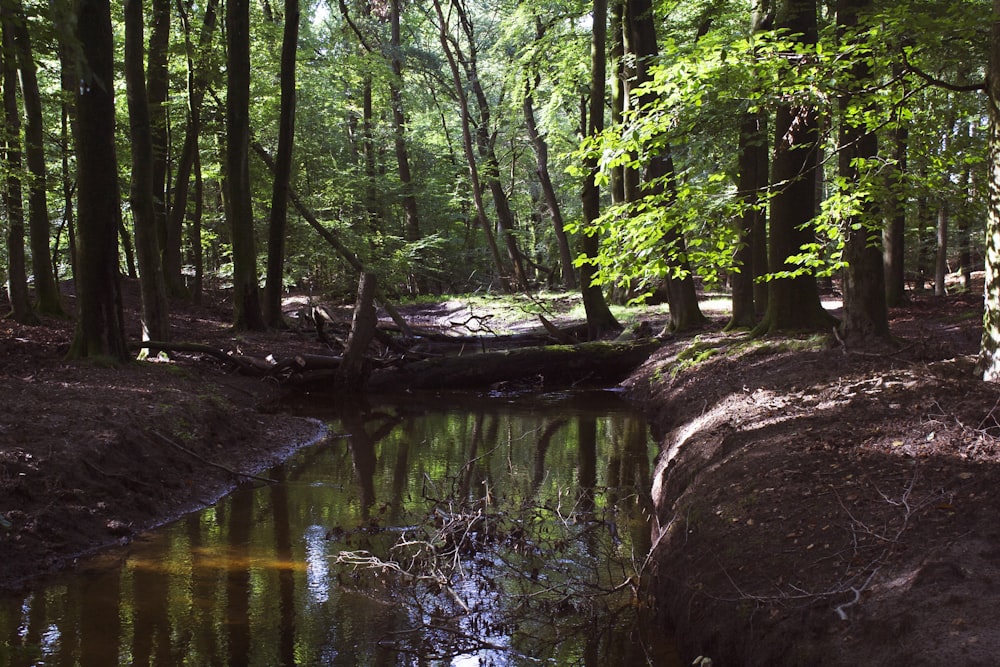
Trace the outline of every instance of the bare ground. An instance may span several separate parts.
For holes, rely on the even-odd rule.
[[[653,479],[657,511],[655,587],[664,617],[672,623],[688,662],[701,654],[721,665],[995,665],[1000,639],[994,611],[1000,604],[1000,438],[1000,389],[974,380],[972,366],[979,339],[981,298],[957,296],[938,299],[923,296],[893,313],[893,329],[901,344],[876,350],[847,350],[821,339],[746,341],[738,336],[706,332],[669,342],[626,384],[649,411],[664,447]],[[195,355],[177,354],[171,363],[143,363],[117,369],[62,361],[72,335],[72,322],[53,319],[29,328],[0,320],[0,492],[0,588],[24,588],[36,576],[69,566],[80,556],[207,503],[254,474],[318,435],[319,425],[278,413],[282,389],[272,382],[236,375]],[[228,328],[229,308],[218,295],[203,306],[174,304],[172,339],[203,342],[262,355],[320,351],[314,338],[287,332],[235,336]],[[456,318],[447,306],[442,314],[425,308],[406,311],[423,325]],[[133,285],[126,303],[134,323],[137,304]]]

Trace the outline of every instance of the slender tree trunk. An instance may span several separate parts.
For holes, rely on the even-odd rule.
[[[534,112],[532,88],[527,83],[523,104],[523,111],[527,133],[532,143],[536,159],[536,171],[555,234],[559,253],[563,287],[567,290],[573,290],[577,288],[576,274],[559,202],[549,174],[548,161],[548,145],[537,129]]]
[[[117,164],[115,150],[114,71],[114,45],[109,0],[79,0],[77,7],[77,36],[82,62],[86,63],[85,76],[77,90],[76,105],[80,130],[77,136],[78,187],[77,284],[78,319],[76,331],[69,353],[69,358],[104,357],[124,362],[129,356],[125,340],[118,259],[116,207],[119,189],[116,170],[107,167]]]
[[[905,299],[905,252],[906,194],[905,177],[907,165],[908,130],[902,119],[897,118],[897,126],[893,131],[893,149],[894,165],[888,175],[890,194],[887,203],[887,225],[883,238],[883,258],[886,286],[886,299],[888,308],[901,305]]]
[[[61,35],[59,47],[61,90],[61,111],[60,140],[62,189],[64,214],[63,221],[67,231],[70,262],[75,280],[76,274],[75,213],[75,191],[76,175],[70,171],[70,158],[73,144],[78,131],[75,108],[72,102],[75,98],[77,85],[80,80],[79,69],[73,55],[73,47],[66,35]],[[58,243],[54,249],[58,252]],[[57,265],[55,259],[52,264]]]
[[[732,316],[726,329],[753,327],[759,314],[755,304],[755,279],[759,268],[758,250],[755,230],[765,224],[764,201],[769,176],[767,170],[768,166],[766,128],[766,115],[762,112],[748,112],[743,115],[739,136],[739,164],[738,192],[742,200],[743,210],[738,222],[739,242],[734,258],[738,271],[732,278]]]
[[[591,47],[591,83],[590,96],[586,114],[587,120],[586,126],[587,136],[595,136],[603,131],[606,93],[606,47],[608,12],[606,0],[593,0],[592,7],[593,25]],[[595,340],[608,331],[621,329],[621,326],[610,310],[601,286],[593,283],[595,272],[593,262],[599,253],[599,239],[596,234],[585,232],[580,235],[580,249],[584,260],[580,267],[580,284],[587,320],[589,338]],[[600,191],[597,181],[598,167],[596,157],[587,157],[584,164],[584,177],[581,198],[584,228],[590,227],[600,216]]]
[[[194,278],[193,301],[197,304],[201,303],[204,283],[204,263],[202,243],[202,219],[204,196],[204,189],[201,166],[200,155],[196,145],[194,160],[194,169],[195,187],[194,198],[195,208],[192,218],[190,230],[190,242],[193,254]]]
[[[285,9],[280,78],[281,98],[277,153],[275,157],[275,163],[269,232],[266,281],[264,293],[264,319],[270,327],[286,327],[282,315],[282,297],[288,202],[291,173],[296,99],[295,86],[299,15],[299,0],[285,0]]]
[[[946,276],[948,272],[948,244],[949,224],[950,220],[948,202],[942,201],[938,204],[937,214],[935,268],[934,277],[934,296],[943,296],[947,295]]]
[[[257,272],[257,253],[255,241],[248,156],[249,144],[249,91],[250,79],[249,0],[229,0],[226,4],[226,26],[228,42],[227,58],[226,143],[225,167],[226,175],[226,214],[231,232],[233,267],[233,289],[234,327],[239,330],[261,330],[266,328],[261,308]]]
[[[22,3],[18,0],[12,24],[15,44],[19,46],[18,53],[22,97],[25,114],[25,140],[24,153],[29,174],[28,187],[29,220],[31,255],[37,309],[40,314],[60,316],[64,314],[50,256],[50,220],[47,201],[43,114],[36,69],[27,22]]]
[[[959,268],[962,279],[963,290],[970,291],[972,284],[972,249],[971,226],[968,214],[968,200],[956,214],[959,240]],[[963,191],[969,193],[968,197],[971,199],[976,196],[975,180],[970,170],[967,166],[963,176],[964,187]]]
[[[990,40],[989,63],[987,71],[987,99],[989,118],[988,201],[986,233],[985,308],[983,334],[978,368],[984,380],[992,382],[1000,381],[1000,0],[993,0],[990,27]]]
[[[14,18],[8,8],[0,5],[0,19],[2,23],[3,91],[5,122],[3,164],[5,175],[4,203],[7,221],[7,260],[8,296],[12,307],[11,316],[16,321],[23,324],[35,324],[38,320],[31,303],[28,289],[25,247],[25,228],[22,185],[20,175],[22,168],[22,157],[20,139],[21,121],[17,97],[17,71],[13,29],[11,22]]]
[[[673,331],[685,330],[703,323],[705,319],[700,310],[692,272],[687,258],[685,241],[681,232],[670,223],[664,234],[664,244],[670,273],[665,277],[671,321],[668,328]],[[649,67],[659,54],[653,10],[651,0],[626,0],[625,8],[626,34],[626,50],[635,55],[636,73],[629,92],[630,103],[634,102],[636,110],[642,108],[650,99],[650,94],[640,95],[634,94],[637,88],[650,80]],[[671,206],[676,199],[675,173],[670,144],[665,144],[660,148],[660,152],[649,160],[643,174],[643,184],[638,193],[639,198],[648,197],[665,201],[666,206]],[[679,271],[680,277],[675,277],[674,270]]]
[[[772,166],[772,193],[770,207],[769,259],[772,274],[797,270],[799,266],[787,263],[787,258],[800,252],[803,245],[815,242],[815,235],[810,224],[816,213],[817,169],[819,129],[818,113],[812,106],[785,104],[778,107],[775,117],[775,142]],[[837,321],[822,308],[816,277],[808,272],[794,277],[769,280],[768,308],[762,321],[753,332],[758,335],[781,330],[823,330],[833,326]],[[778,27],[786,29],[805,45],[814,44],[817,38],[816,7],[815,0],[783,0],[778,15]]]
[[[401,91],[403,84],[403,66],[400,23],[401,0],[390,0],[390,64],[393,75],[389,84],[395,150],[398,174],[402,189],[401,203],[404,214],[404,233],[408,242],[415,243],[421,239],[419,215],[406,138],[406,122]],[[422,291],[421,282],[415,275],[411,275],[411,284],[413,289],[418,292]]]
[[[169,158],[169,122],[168,111],[169,77],[168,65],[171,15],[171,0],[152,0],[152,16],[147,67],[148,101],[150,112],[152,144],[152,187],[159,249],[161,254],[160,266],[163,274],[167,293],[174,297],[189,298],[188,293],[184,284],[182,269],[182,218],[178,221],[176,217],[169,216],[168,206]]]
[[[169,323],[166,290],[160,264],[160,256],[156,225],[153,165],[153,138],[146,90],[143,57],[144,48],[142,0],[125,0],[125,69],[130,128],[130,140],[132,163],[130,202],[134,222],[136,246],[140,275],[140,287],[142,298],[142,340],[169,340]]]
[[[840,330],[842,339],[849,344],[865,341],[872,338],[888,339],[889,328],[881,242],[883,234],[881,228],[873,222],[878,219],[875,202],[865,202],[859,215],[846,221],[847,233],[844,255],[848,265],[843,275],[844,315]],[[839,165],[840,176],[849,184],[857,184],[862,178],[862,170],[870,170],[868,163],[878,155],[876,133],[851,122],[849,111],[852,104],[851,92],[846,92],[840,100],[841,118]],[[859,15],[871,9],[872,0],[839,0],[837,7],[838,26],[846,39],[853,39],[849,32],[857,27]],[[871,66],[859,59],[852,67],[846,87],[848,91],[870,85],[872,77]]]
[[[439,22],[439,38],[451,71],[459,104],[459,111],[462,129],[463,147],[469,170],[470,181],[478,222],[484,233],[498,275],[506,282],[504,265],[486,212],[474,149],[468,100],[462,80],[459,67],[448,33],[448,26],[440,0],[432,0]]]

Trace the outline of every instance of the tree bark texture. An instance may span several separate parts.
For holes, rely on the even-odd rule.
[[[277,153],[275,161],[268,241],[267,268],[263,307],[265,320],[268,326],[277,327],[285,326],[282,317],[282,300],[288,205],[293,151],[296,98],[295,86],[299,19],[299,0],[286,0],[285,5],[280,80],[281,96]]]
[[[155,213],[153,139],[145,82],[144,53],[144,26],[141,0],[125,0],[125,70],[130,129],[130,140],[132,164],[130,201],[135,231],[135,242],[140,275],[140,288],[142,300],[142,339],[169,340],[168,306],[163,275],[160,262],[159,241],[156,232],[157,219]]]
[[[5,124],[3,162],[5,173],[4,201],[7,217],[7,288],[12,310],[11,315],[15,321],[25,324],[36,324],[38,319],[31,304],[27,281],[25,242],[25,226],[23,206],[23,191],[20,175],[22,167],[22,157],[20,136],[21,120],[17,97],[17,78],[16,57],[12,21],[13,17],[8,7],[0,5],[0,18],[2,22],[3,92]]]
[[[266,329],[261,308],[257,272],[257,254],[254,229],[248,156],[249,144],[249,89],[250,81],[249,0],[229,0],[226,4],[226,25],[228,41],[227,62],[226,136],[225,174],[227,195],[226,200],[226,213],[231,233],[233,268],[233,291],[234,325],[237,329],[258,330]]]
[[[61,316],[64,314],[49,252],[50,220],[47,206],[46,167],[43,113],[35,63],[23,4],[18,0],[12,22],[15,43],[18,47],[18,63],[20,72],[22,97],[25,113],[24,136],[24,154],[29,175],[28,190],[29,234],[37,311],[42,314]]]
[[[78,187],[77,282],[78,319],[76,331],[69,353],[70,358],[104,357],[123,362],[129,358],[125,340],[118,263],[117,226],[118,184],[116,170],[106,168],[117,163],[115,151],[114,68],[114,47],[109,0],[80,0],[77,6],[77,35],[86,74],[77,90],[76,103],[80,128],[77,138]]]
[[[1000,382],[1000,0],[993,0],[990,28],[990,40],[989,63],[987,73],[987,99],[989,118],[988,199],[986,238],[985,302],[984,324],[979,366],[983,379],[990,382]]]
[[[881,218],[877,215],[875,202],[865,201],[859,216],[846,220],[847,234],[844,251],[844,258],[848,264],[843,275],[844,314],[840,330],[842,341],[851,344],[874,338],[888,339],[889,331],[882,246],[882,228],[874,223]],[[878,152],[877,138],[874,132],[850,121],[848,112],[852,103],[852,92],[845,92],[840,100],[841,122],[838,160],[840,176],[848,183],[857,184],[862,176],[862,169],[872,169],[870,165],[858,166],[875,158]],[[838,26],[846,39],[853,39],[850,31],[857,28],[859,15],[871,8],[871,0],[839,0],[837,7]],[[849,91],[870,85],[872,78],[871,66],[858,59],[852,66],[845,89]]]
[[[590,95],[587,107],[587,136],[595,136],[604,130],[604,116],[607,61],[606,56],[607,21],[607,0],[593,0],[592,10],[593,22],[591,49],[591,60]],[[594,267],[591,263],[592,258],[596,258],[599,251],[599,239],[596,234],[580,234],[580,250],[584,260],[580,267],[580,284],[590,338],[596,340],[606,331],[620,330],[621,326],[610,310],[601,286],[594,284]],[[583,219],[585,229],[600,217],[600,192],[596,179],[598,169],[596,158],[587,157],[584,167],[584,180],[581,193]]]
[[[883,236],[883,258],[886,286],[886,299],[888,308],[901,305],[905,299],[905,250],[906,194],[905,177],[907,169],[908,130],[901,119],[897,119],[898,126],[892,131],[894,164],[889,172],[888,179],[889,195],[886,207],[887,224]]]

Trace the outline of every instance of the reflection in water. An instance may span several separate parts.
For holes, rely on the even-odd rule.
[[[210,508],[141,538],[122,551],[93,560],[82,572],[19,597],[0,599],[0,664],[8,665],[433,665],[522,664],[526,657],[554,664],[606,665],[673,664],[672,651],[641,640],[634,600],[611,606],[609,590],[625,590],[650,543],[646,521],[652,447],[641,419],[617,402],[549,395],[522,400],[483,400],[458,407],[456,397],[410,398],[406,404],[341,405],[339,412],[313,404],[295,409],[329,420],[334,437],[305,451],[270,474],[279,484],[242,489]],[[341,552],[363,553],[384,562],[405,552],[398,544],[403,539],[456,560],[442,583],[428,584],[417,569],[406,575],[336,564]],[[424,554],[398,565],[403,569],[437,561]],[[444,526],[462,526],[464,531],[436,544]]]

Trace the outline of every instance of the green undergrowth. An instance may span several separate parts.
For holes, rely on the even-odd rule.
[[[711,360],[732,359],[747,356],[760,356],[793,352],[817,351],[827,348],[829,344],[827,334],[815,334],[799,337],[778,338],[774,337],[760,338],[751,338],[744,335],[710,334],[695,337],[664,365],[669,371],[669,377],[673,379],[686,372],[704,365]],[[654,375],[653,382],[663,379],[662,371]]]

